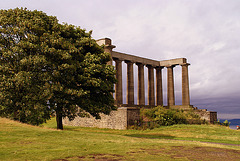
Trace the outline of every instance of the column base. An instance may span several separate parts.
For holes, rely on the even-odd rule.
[[[172,106],[167,106],[165,107],[169,107],[173,109],[194,109],[194,106],[192,105],[170,105]]]

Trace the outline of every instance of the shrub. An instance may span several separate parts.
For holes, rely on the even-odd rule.
[[[227,121],[229,120],[225,120],[222,125],[227,126],[231,125],[229,124],[231,123]]]
[[[166,108],[162,106],[158,106],[156,107],[151,109],[147,109],[143,108],[140,110],[141,121],[136,124],[135,124],[133,128],[136,129],[147,129],[145,128],[151,129],[156,128],[162,126],[168,126],[176,124],[199,124],[206,123],[205,121],[200,119],[200,117],[191,110],[176,109]]]
[[[222,124],[222,121],[221,123],[219,119],[218,121],[213,124],[216,124],[224,126],[229,126],[231,122],[230,122],[227,120],[225,120]]]

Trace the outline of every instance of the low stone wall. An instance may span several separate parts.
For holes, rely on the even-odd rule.
[[[171,106],[171,108],[178,109],[188,110],[193,109],[196,114],[199,115],[200,118],[207,121],[208,122],[212,124],[216,122],[217,122],[217,112],[209,111],[206,110],[208,109],[197,109],[199,108],[192,106],[194,105],[185,105],[187,106],[181,105],[174,105],[176,106]]]
[[[133,107],[121,107],[116,110],[117,111],[113,111],[109,114],[111,115],[100,114],[101,118],[102,119],[95,119],[94,117],[90,116],[90,118],[86,118],[76,117],[73,121],[69,121],[68,118],[63,119],[63,124],[66,125],[74,126],[91,127],[105,128],[116,129],[127,129],[127,127],[133,125],[136,120],[137,122],[140,118],[140,112],[139,108]]]
[[[209,111],[208,111],[205,109],[195,109],[194,112],[198,115],[199,115],[201,119],[203,119],[212,124],[216,122],[217,122],[217,112]]]
[[[194,105],[185,105],[187,106],[181,105],[174,105],[176,106],[171,106],[171,108],[178,109],[188,110],[193,109],[196,114],[202,119],[207,121],[208,122],[212,124],[216,122],[217,122],[217,112],[209,111],[206,110],[208,109],[197,109],[199,108],[192,106]]]
[[[110,115],[100,114],[101,118],[102,119],[95,119],[94,117],[90,116],[90,118],[88,118],[76,117],[73,121],[69,121],[68,118],[63,119],[63,124],[66,125],[74,126],[89,127],[108,128],[113,129],[127,129],[127,128],[140,120],[140,108],[138,107],[120,107],[115,111],[111,111]],[[196,107],[190,106],[177,106],[179,105],[170,108],[176,108],[180,109],[187,110],[193,109],[196,114],[200,116],[200,118],[205,120],[210,123],[213,123],[217,121],[217,112],[209,111],[205,109],[197,109]]]

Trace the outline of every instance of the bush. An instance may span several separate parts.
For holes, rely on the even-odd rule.
[[[143,115],[144,115],[150,119],[150,120],[155,122],[160,125],[167,126],[175,124],[182,124],[187,123],[187,120],[185,116],[184,115],[182,110],[168,109],[167,109],[163,107],[159,106],[152,109],[146,109],[143,111]]]
[[[203,120],[201,120],[199,116],[192,111],[194,110],[188,110],[176,109],[166,108],[162,106],[157,106],[157,107],[150,109],[141,108],[140,113],[141,118],[140,122],[136,122],[134,126],[130,127],[136,129],[142,129],[142,130],[146,129],[150,129],[157,128],[161,126],[168,126],[176,124],[198,124],[207,123]]]
[[[217,122],[214,123],[220,125],[225,126],[229,126],[231,122],[230,122],[227,120],[225,120],[222,124],[219,119]]]

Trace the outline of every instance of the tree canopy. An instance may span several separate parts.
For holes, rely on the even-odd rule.
[[[79,27],[67,24],[59,24],[56,17],[49,16],[42,12],[16,8],[17,9],[0,10],[0,103],[0,115],[6,117],[35,125],[39,125],[47,120],[53,112],[56,113],[58,128],[62,130],[62,118],[67,117],[71,120],[78,116],[84,116],[87,112],[99,119],[99,113],[109,114],[111,110],[115,109],[112,95],[113,89],[113,85],[116,81],[115,76],[115,72],[114,67],[106,63],[111,60],[110,54],[104,52],[103,46],[99,46],[91,36],[91,31],[87,32]]]

